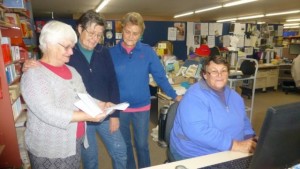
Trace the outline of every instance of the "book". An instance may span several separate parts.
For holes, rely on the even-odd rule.
[[[126,102],[115,105],[108,108],[103,112],[100,108],[95,99],[92,98],[89,94],[83,93],[77,93],[78,96],[80,100],[76,101],[74,104],[76,107],[93,117],[101,113],[105,113],[107,115],[111,114],[116,110],[125,110],[129,105],[130,104]]]

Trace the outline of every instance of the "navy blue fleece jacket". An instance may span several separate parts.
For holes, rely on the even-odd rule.
[[[94,50],[91,60],[90,65],[83,54],[80,50],[78,44],[76,44],[73,50],[73,55],[72,55],[68,64],[76,69],[81,76],[87,91],[91,96],[99,100],[107,102],[111,102],[116,104],[120,102],[120,98],[118,84],[114,67],[111,57],[107,48],[101,45],[97,45]],[[117,111],[105,119],[106,121],[110,117],[119,117],[119,111]]]

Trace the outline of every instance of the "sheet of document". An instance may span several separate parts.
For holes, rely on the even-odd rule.
[[[116,110],[124,110],[128,108],[129,107],[129,103],[125,102],[118,104],[113,106],[106,109],[106,114],[111,114],[112,113]]]
[[[104,112],[100,109],[100,108],[96,101],[88,94],[84,93],[78,93],[77,95],[81,99],[74,103],[74,104],[76,107],[88,114],[94,117],[99,114]],[[116,110],[125,110],[129,105],[130,104],[125,102],[113,106],[106,109],[104,113],[106,113],[106,115],[108,115],[112,113]]]

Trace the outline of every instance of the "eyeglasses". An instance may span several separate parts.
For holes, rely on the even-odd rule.
[[[94,32],[90,32],[86,29],[84,29],[88,34],[88,36],[92,38],[97,37],[95,38],[100,39],[102,36],[102,34],[97,34]]]
[[[219,75],[223,76],[228,75],[228,70],[223,70],[219,72],[217,71],[206,72],[209,74],[213,77],[215,77]]]
[[[65,49],[65,51],[72,50],[73,50],[74,46],[67,46],[63,45],[60,43],[58,43],[59,45]]]

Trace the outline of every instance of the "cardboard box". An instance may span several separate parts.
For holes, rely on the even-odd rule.
[[[173,44],[169,41],[161,41],[157,43],[157,50],[159,50],[159,53],[162,54],[173,55]]]
[[[19,15],[15,13],[5,13],[5,20],[6,22],[16,26],[20,28],[21,27]]]

